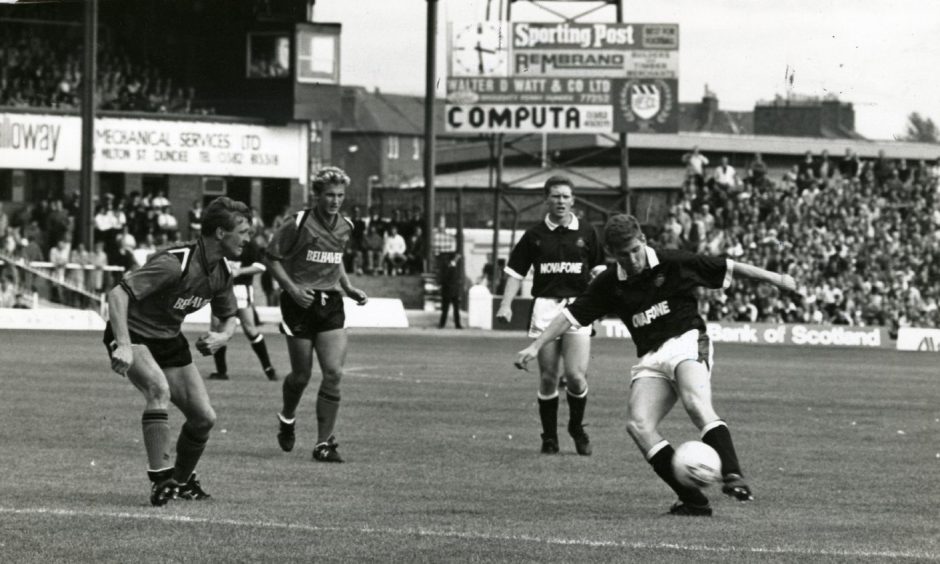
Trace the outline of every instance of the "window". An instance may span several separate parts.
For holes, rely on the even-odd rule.
[[[252,78],[269,78],[288,77],[290,70],[290,36],[285,33],[249,33],[248,37],[247,50],[247,77]]]
[[[413,160],[420,160],[421,156],[421,147],[420,138],[416,137],[412,139],[413,143],[413,157],[412,155]]]
[[[339,83],[339,38],[338,31],[325,28],[323,25],[315,28],[299,28],[297,34],[297,78],[298,82],[335,84]]]
[[[391,159],[399,159],[399,136],[389,136],[387,142],[388,140],[388,152],[387,156]]]

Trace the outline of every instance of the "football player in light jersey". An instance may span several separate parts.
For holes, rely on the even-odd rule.
[[[353,228],[353,224],[339,213],[350,179],[340,168],[326,167],[318,172],[312,184],[316,202],[314,207],[297,213],[274,234],[266,249],[270,271],[282,288],[281,303],[282,322],[280,328],[286,337],[292,372],[285,377],[283,385],[283,406],[278,415],[279,423],[278,442],[283,451],[292,451],[295,441],[295,416],[297,407],[311,377],[313,356],[315,350],[322,374],[316,402],[317,440],[313,452],[314,460],[322,462],[344,462],[337,449],[334,431],[340,404],[340,385],[347,348],[344,305],[340,288],[361,306],[368,300],[365,293],[351,285],[343,266],[343,255]]]
[[[605,245],[618,264],[598,276],[583,295],[565,308],[532,344],[518,353],[515,366],[523,369],[542,347],[573,327],[582,327],[607,314],[617,315],[627,327],[636,346],[639,362],[632,367],[627,430],[657,475],[675,491],[679,499],[670,510],[670,514],[708,516],[713,513],[709,501],[700,489],[683,486],[676,479],[671,466],[674,449],[658,432],[658,425],[679,399],[702,436],[701,440],[716,450],[721,458],[724,493],[740,501],[752,501],[753,494],[742,474],[728,426],[713,409],[711,397],[712,345],[698,309],[696,289],[700,287],[715,289],[729,287],[733,276],[769,283],[789,292],[797,290],[793,277],[724,258],[705,256],[678,250],[655,250],[647,245],[639,224],[633,216],[622,214],[610,217],[605,228]]]
[[[225,197],[212,201],[205,211],[199,237],[193,242],[171,247],[155,254],[138,270],[128,273],[108,294],[109,318],[103,339],[114,371],[127,377],[144,395],[147,403],[142,417],[143,437],[149,464],[148,475],[152,483],[150,501],[156,507],[176,498],[203,499],[210,497],[201,487],[194,470],[203,452],[216,416],[181,329],[184,317],[210,303],[213,315],[223,321],[218,331],[210,331],[198,339],[196,347],[204,355],[212,354],[227,342],[235,331],[237,306],[232,289],[232,274],[226,259],[237,259],[249,238],[248,207]],[[176,444],[176,461],[170,466],[170,435],[168,408],[170,402],[174,403],[186,417]]]
[[[233,289],[236,299],[238,310],[237,316],[241,324],[242,330],[259,360],[265,375],[270,381],[276,381],[278,376],[270,360],[264,337],[256,327],[255,323],[256,313],[254,305],[254,290],[253,285],[255,275],[265,272],[264,249],[252,239],[245,247],[239,261],[233,261],[229,264],[234,275]],[[212,380],[228,380],[227,363],[227,346],[223,346],[214,353],[216,372],[211,373],[208,378]],[[213,328],[217,327],[220,321],[213,316],[212,320]]]
[[[509,276],[496,318],[508,322],[513,318],[511,304],[530,268],[534,270],[532,293],[534,300],[529,325],[528,335],[535,338],[542,333],[556,315],[586,289],[591,278],[604,269],[604,254],[594,228],[576,217],[572,211],[574,200],[572,181],[562,176],[554,176],[546,180],[544,187],[548,209],[545,219],[526,231],[511,252],[505,273]],[[577,454],[585,456],[592,454],[590,440],[582,427],[588,392],[586,374],[589,360],[592,326],[573,328],[556,336],[537,353],[540,375],[537,395],[542,431],[542,454],[558,454],[557,417],[559,398],[559,379],[564,377],[569,413],[568,432],[573,437]]]

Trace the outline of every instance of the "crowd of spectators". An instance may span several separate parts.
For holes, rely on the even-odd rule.
[[[0,22],[0,106],[25,107],[41,107],[71,109],[80,107],[82,88],[82,42],[81,29],[73,27],[31,25],[20,23]],[[140,111],[170,113],[211,114],[214,110],[196,105],[194,88],[178,83],[158,66],[148,61],[133,60],[109,40],[104,33],[99,46],[96,90],[95,95],[96,107],[103,110]]]
[[[688,172],[682,198],[671,209],[660,233],[654,234],[657,244],[666,248],[682,248],[756,264],[770,270],[792,274],[802,287],[799,295],[784,295],[767,285],[736,284],[729,292],[707,292],[703,297],[703,313],[709,320],[818,323],[869,326],[940,326],[940,161],[911,163],[886,157],[883,150],[876,159],[864,161],[850,151],[838,159],[809,153],[778,180],[772,179],[760,154],[755,155],[746,170],[739,174],[725,159],[707,175],[707,163],[695,149],[684,157]]]
[[[368,217],[362,215],[360,206],[352,206],[350,220],[353,225],[353,232],[345,254],[345,266],[348,272],[357,274],[384,275],[420,274],[426,270],[425,259],[428,241],[424,234],[425,217],[420,207],[415,207],[409,212],[402,209],[393,210],[390,217],[383,217],[376,208],[371,209]]]

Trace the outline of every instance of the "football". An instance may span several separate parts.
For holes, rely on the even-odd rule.
[[[718,453],[710,446],[700,441],[690,441],[682,444],[676,450],[672,462],[673,471],[678,481],[685,486],[703,488],[720,481],[722,476],[721,471],[721,462]]]

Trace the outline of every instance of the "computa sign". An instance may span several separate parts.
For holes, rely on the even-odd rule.
[[[577,130],[581,128],[582,113],[579,108],[568,106],[453,106],[447,110],[447,121],[452,130],[472,130],[476,129],[513,131],[530,129]]]

